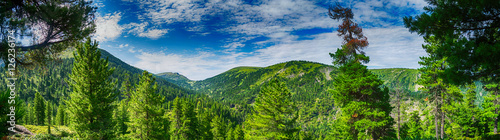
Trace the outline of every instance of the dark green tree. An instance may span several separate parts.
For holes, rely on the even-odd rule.
[[[7,41],[8,29],[15,31],[14,35],[19,35],[23,37],[32,37],[36,43],[32,43],[25,46],[22,44],[16,44],[19,48],[16,53],[17,57],[16,63],[20,64],[45,63],[49,60],[57,59],[58,55],[67,48],[71,46],[70,44],[83,39],[93,33],[94,33],[95,27],[93,20],[95,19],[94,14],[97,8],[92,6],[92,1],[78,0],[9,0],[0,2],[0,25],[1,29],[0,34],[1,41],[0,46],[0,57],[4,62],[8,62]]]
[[[268,83],[262,87],[256,100],[255,101],[254,110],[252,114],[247,118],[245,128],[246,129],[245,136],[248,139],[296,139],[300,128],[297,123],[298,115],[298,111],[295,106],[294,102],[291,101],[292,93],[290,93],[284,83],[275,78]]]
[[[181,98],[177,97],[173,100],[173,105],[171,122],[170,129],[171,139],[176,140],[181,140],[181,132],[182,126],[183,124],[181,119],[183,115],[182,110],[183,106],[183,102]]]
[[[163,132],[162,132],[165,120],[163,120],[164,110],[162,107],[162,105],[165,99],[162,95],[157,93],[157,84],[154,77],[145,70],[140,78],[140,82],[136,86],[136,90],[131,93],[130,103],[129,101],[131,113],[134,117],[132,117],[128,126],[131,131],[132,136],[139,139],[159,139],[163,138]]]
[[[357,24],[353,22],[353,14],[350,8],[344,8],[338,2],[336,6],[330,7],[329,12],[330,18],[337,20],[342,20],[342,24],[338,27],[338,36],[343,38],[343,46],[334,53],[336,54],[330,54],[334,61],[333,63],[337,66],[340,72],[335,79],[332,92],[335,102],[335,106],[341,107],[341,114],[338,114],[334,126],[332,136],[333,139],[371,139],[388,138],[393,137],[394,133],[393,125],[394,121],[390,114],[392,108],[389,103],[389,94],[387,88],[381,89],[383,82],[375,75],[368,71],[367,67],[360,63],[369,63],[369,57],[365,56],[362,50],[368,46],[367,38],[363,35],[361,27]]]
[[[234,139],[237,140],[243,140],[245,139],[244,136],[245,135],[243,130],[241,126],[240,125],[236,125],[233,134],[234,132]]]
[[[215,115],[212,120],[211,123],[211,128],[210,130],[213,135],[213,139],[216,140],[224,140],[226,135],[226,128],[225,123],[222,118],[218,115]]]
[[[58,102],[61,104],[58,106],[55,122],[54,124],[59,125],[67,125],[64,122],[66,115],[66,110],[65,105],[64,105],[62,100]]]
[[[113,118],[115,119],[116,123],[115,129],[117,134],[117,136],[121,136],[129,133],[127,131],[128,129],[128,125],[126,124],[130,122],[130,120],[128,108],[128,102],[127,104],[126,100],[122,100],[117,104],[119,104],[118,107],[115,111]]]
[[[71,126],[78,136],[85,139],[108,139],[113,137],[113,126],[112,115],[113,111],[116,107],[113,103],[116,99],[119,93],[115,89],[116,82],[112,82],[109,77],[114,72],[114,68],[109,68],[108,61],[107,59],[102,59],[100,50],[97,48],[98,44],[97,42],[92,42],[89,37],[85,43],[78,44],[76,51],[73,54],[75,60],[73,64],[73,68],[68,82],[73,92],[70,95],[70,99],[65,102],[68,108],[69,114],[71,122]]]
[[[500,116],[499,112],[500,110],[500,82],[494,83],[496,82],[488,82],[484,87],[490,94],[485,97],[485,100],[483,104],[484,109],[482,115],[483,116],[488,120],[492,119],[493,121],[493,132],[494,134],[498,134],[498,125],[499,121],[498,120]]]
[[[440,77],[444,79],[448,79],[454,83],[472,82],[474,80],[480,80],[483,78],[494,77],[494,81],[498,82],[500,73],[500,63],[497,62],[500,60],[500,29],[500,2],[497,0],[476,0],[472,1],[468,0],[427,0],[429,5],[424,8],[425,12],[414,17],[410,16],[404,18],[405,25],[411,32],[415,32],[427,38],[431,36],[435,36],[441,45],[435,49],[435,54],[447,59],[448,67]]]
[[[198,129],[199,127],[198,120],[196,117],[197,115],[195,111],[195,107],[194,103],[189,101],[190,100],[187,100],[183,102],[182,109],[182,114],[183,114],[181,118],[182,126],[180,130],[181,139],[188,139],[186,140],[193,139],[199,139],[200,134]]]
[[[35,95],[35,99],[34,104],[35,102],[35,107],[36,121],[37,119],[36,124],[39,125],[44,125],[45,121],[46,114],[45,116],[46,107],[44,98],[37,92]]]

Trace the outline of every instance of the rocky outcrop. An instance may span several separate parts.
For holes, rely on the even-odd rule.
[[[33,133],[28,130],[28,129],[21,125],[15,125],[14,130],[16,132],[9,131],[11,135],[19,134],[26,135],[34,135]]]

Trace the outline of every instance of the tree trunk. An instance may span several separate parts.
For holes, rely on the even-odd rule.
[[[439,132],[438,121],[438,117],[439,113],[438,108],[439,110],[438,104],[437,93],[434,94],[436,94],[436,98],[435,100],[436,106],[434,119],[435,125],[435,132],[436,130],[435,134],[436,133],[435,135],[436,139],[439,139],[439,135],[438,130]]]
[[[440,131],[441,135],[441,139],[444,139],[444,124],[445,126],[444,121],[445,118],[444,111],[441,110],[441,133]]]

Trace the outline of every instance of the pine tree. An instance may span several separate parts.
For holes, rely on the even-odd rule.
[[[163,120],[164,110],[162,107],[162,105],[165,99],[161,94],[156,93],[157,89],[157,85],[154,78],[151,74],[146,71],[144,71],[140,79],[140,83],[136,85],[136,90],[131,93],[130,103],[130,107],[131,113],[134,117],[131,120],[128,127],[132,130],[131,133],[135,138],[144,139],[159,139],[163,137],[162,132],[165,120]]]
[[[292,95],[288,90],[286,86],[276,78],[274,78],[268,83],[262,87],[256,100],[255,103],[253,112],[246,121],[245,130],[246,128],[245,137],[248,139],[294,139],[300,129],[297,125],[298,113],[295,105],[291,100]]]
[[[66,116],[65,107],[62,100],[59,103],[61,104],[58,106],[55,122],[56,125],[64,125],[62,126],[67,125],[64,122]]]
[[[211,123],[211,127],[210,131],[211,131],[213,135],[213,139],[216,140],[224,140],[225,136],[225,123],[224,123],[222,118],[218,115],[215,115],[212,120]]]
[[[234,132],[234,139],[237,140],[243,140],[245,139],[244,136],[245,135],[243,130],[240,125],[236,125],[233,134]]]
[[[109,68],[109,64],[107,59],[102,59],[99,49],[97,48],[98,44],[97,42],[92,42],[89,37],[86,42],[78,44],[76,50],[73,54],[75,60],[74,60],[72,72],[70,76],[70,81],[68,82],[72,90],[70,95],[70,99],[65,102],[68,108],[68,114],[71,118],[71,126],[78,136],[84,139],[108,139],[113,137],[113,127],[112,114],[115,107],[114,102],[119,93],[114,89],[116,82],[111,82],[109,78],[113,72],[115,68]]]
[[[443,79],[441,78],[445,71],[448,67],[447,59],[440,56],[436,55],[435,51],[439,46],[439,40],[437,40],[433,37],[430,37],[425,40],[428,44],[422,46],[430,56],[420,58],[419,64],[424,67],[417,69],[422,73],[421,78],[416,82],[423,86],[422,91],[427,94],[430,102],[433,102],[434,106],[434,118],[436,138],[441,137],[442,140],[444,137],[444,126],[445,114],[446,110],[450,105],[453,100],[461,101],[463,97],[458,87],[451,85],[447,79]]]
[[[114,112],[113,117],[116,122],[115,130],[117,130],[116,133],[117,136],[122,136],[128,134],[127,129],[128,131],[128,125],[126,125],[130,123],[129,103],[131,94],[132,87],[130,83],[129,76],[128,74],[125,74],[126,79],[122,82],[120,92],[121,90],[121,101],[118,102],[118,107]]]
[[[181,138],[181,128],[183,124],[181,119],[183,115],[182,110],[182,99],[181,99],[178,97],[176,97],[173,101],[172,119],[170,129],[171,139],[176,140],[180,140]]]
[[[35,106],[36,122],[37,125],[44,125],[45,121],[45,113],[46,109],[45,102],[42,96],[37,92],[35,96],[35,102],[34,100]]]
[[[368,46],[367,38],[363,35],[361,27],[357,24],[353,22],[353,14],[351,9],[342,7],[338,2],[337,5],[329,8],[329,17],[335,20],[342,20],[342,24],[338,27],[338,36],[343,37],[343,42],[342,47],[335,52],[335,54],[330,54],[334,61],[335,66],[337,66],[340,72],[335,79],[334,84],[334,90],[332,91],[336,106],[341,107],[341,113],[335,121],[334,130],[332,134],[335,139],[371,139],[388,138],[393,137],[393,130],[392,126],[394,121],[390,114],[392,108],[389,103],[389,96],[387,88],[381,89],[383,82],[375,75],[368,71],[367,67],[360,63],[369,63],[369,57],[364,55],[363,49]]]
[[[224,140],[235,140],[234,137],[234,131],[232,127],[228,127],[228,129],[226,135],[226,139]]]
[[[196,116],[197,116],[195,110],[194,112],[195,106],[194,108],[194,103],[188,100],[184,102],[184,103],[182,106],[182,112],[183,114],[181,119],[182,125],[180,135],[181,135],[181,139],[189,139],[187,140],[194,139],[199,139],[200,134],[198,130],[198,122]]]
[[[416,138],[421,136],[419,135],[423,133],[422,131],[420,118],[419,111],[413,111],[411,114],[409,121],[404,125],[407,125],[409,129],[408,129],[406,133],[407,133],[407,137],[415,139]]]
[[[485,97],[485,101],[483,106],[484,108],[482,115],[483,116],[489,119],[493,119],[493,132],[494,134],[498,134],[498,125],[499,121],[498,119],[500,116],[499,111],[500,113],[500,82],[496,83],[489,80],[487,80],[487,85],[484,86],[484,87],[490,94]]]
[[[116,124],[115,128],[117,135],[118,136],[119,136],[127,134],[127,130],[128,128],[127,123],[131,122],[130,121],[129,119],[128,104],[126,101],[127,100],[121,100],[119,103],[118,107],[115,111],[113,118],[116,120]]]

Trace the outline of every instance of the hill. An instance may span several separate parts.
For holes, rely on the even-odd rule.
[[[199,81],[192,81],[177,73],[165,73],[159,74],[159,76],[180,86],[207,94],[213,97],[225,100],[233,100],[232,98],[237,99],[234,101],[242,101],[242,99],[247,102],[251,103],[252,99],[258,92],[261,85],[273,77],[285,77],[288,87],[298,91],[293,91],[299,94],[303,92],[310,92],[311,88],[315,88],[317,92],[328,91],[326,84],[331,83],[336,76],[337,72],[333,66],[319,63],[304,61],[290,61],[266,67],[237,67],[210,78]],[[398,87],[411,94],[417,96],[419,86],[416,83],[420,73],[416,69],[394,68],[388,69],[371,69],[370,71],[376,75],[384,81],[384,85],[391,89]],[[304,88],[308,88],[310,90],[304,90]]]
[[[66,50],[61,56],[59,60],[51,61],[44,66],[38,66],[30,68],[26,67],[18,69],[18,78],[16,88],[19,97],[27,102],[31,102],[36,92],[39,92],[45,99],[57,104],[59,104],[60,99],[65,99],[71,91],[67,82],[73,66],[73,61],[72,50]],[[143,70],[139,69],[128,64],[115,57],[108,52],[101,49],[101,58],[108,58],[110,67],[114,67],[115,71],[110,78],[109,82],[117,82],[116,86],[117,90],[121,88],[124,81],[130,82],[133,85],[138,83],[140,74],[141,75]],[[162,78],[156,78],[156,82],[158,83],[160,93],[165,95],[168,99],[172,99],[178,96],[195,93],[194,91],[186,89],[169,82]],[[0,69],[0,79],[6,79],[6,69]],[[6,86],[1,86],[0,90],[6,90]]]

